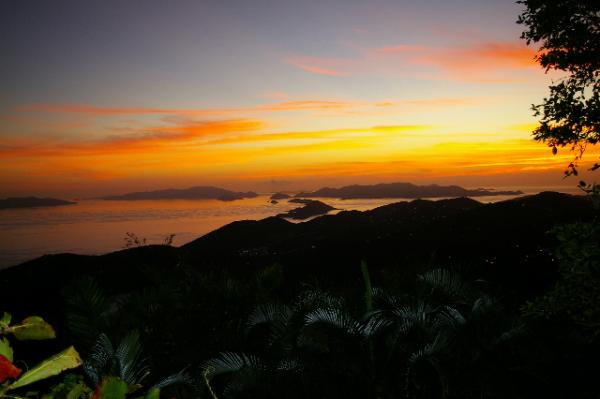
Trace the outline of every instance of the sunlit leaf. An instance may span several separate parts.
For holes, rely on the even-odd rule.
[[[55,332],[52,326],[45,321],[41,317],[35,316],[25,318],[21,323],[11,326],[10,330],[18,340],[43,340],[55,338],[56,336]]]
[[[2,355],[12,362],[13,360],[13,351],[8,340],[9,339],[3,338],[1,339],[0,340],[0,355]]]
[[[75,368],[81,365],[82,361],[77,351],[71,346],[65,350],[43,361],[29,370],[10,386],[10,389],[14,389],[31,384],[58,374],[65,370]]]

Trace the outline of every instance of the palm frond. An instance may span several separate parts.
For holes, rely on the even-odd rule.
[[[98,385],[104,375],[113,374],[115,366],[114,359],[114,348],[109,338],[102,332],[98,337],[92,348],[92,351],[84,362],[83,367],[84,371],[94,386]]]
[[[363,324],[359,322],[346,312],[339,309],[317,309],[308,313],[305,318],[305,325],[307,326],[319,323],[331,326],[352,335],[363,335]]]
[[[471,314],[472,318],[479,319],[487,318],[491,313],[496,313],[498,310],[498,303],[492,298],[488,296],[483,296],[476,299],[473,305],[471,310]]]
[[[519,324],[515,326],[504,332],[494,340],[493,344],[496,345],[502,344],[523,336],[528,332],[527,326],[523,324]]]
[[[241,353],[223,352],[217,357],[209,360],[204,363],[203,369],[208,372],[206,374],[210,380],[216,376],[227,373],[234,373],[246,368],[251,368],[259,370],[264,369],[262,362],[257,357]]]
[[[95,280],[87,275],[70,284],[65,288],[66,316],[67,327],[70,333],[84,346],[92,345],[98,336],[102,331],[106,331],[109,327],[109,321],[112,315],[116,311],[117,304],[107,298],[102,290]]]
[[[301,372],[304,368],[304,364],[300,359],[294,358],[286,358],[284,359],[283,359],[277,364],[276,369],[277,371],[290,372]]]
[[[422,301],[419,301],[410,305],[405,305],[392,310],[392,314],[396,319],[397,328],[401,333],[405,335],[416,329],[422,331],[428,331],[436,327],[432,322],[432,318],[433,310],[430,305]]]
[[[294,306],[297,311],[303,311],[301,310],[309,311],[320,308],[331,309],[339,309],[344,308],[345,302],[343,298],[331,294],[325,291],[314,289],[302,292],[298,297]]]
[[[148,389],[149,392],[156,388],[161,389],[172,385],[181,384],[186,385],[192,387],[196,391],[200,389],[196,380],[185,369],[173,374],[172,374],[164,378],[157,382]]]
[[[417,277],[418,281],[425,286],[428,287],[432,296],[439,295],[455,301],[460,301],[465,302],[472,294],[472,288],[466,283],[464,281],[458,273],[444,269],[436,269],[425,272]]]
[[[386,310],[375,310],[365,315],[364,320],[364,326],[363,328],[365,336],[371,337],[379,334],[384,332],[385,330],[393,325],[387,314],[389,312]]]
[[[254,327],[265,324],[268,324],[271,332],[269,340],[270,344],[284,335],[289,322],[294,313],[288,306],[279,304],[266,304],[258,307],[249,315],[246,325],[246,331],[251,331]]]
[[[453,307],[449,306],[444,306],[442,310],[436,315],[435,322],[437,329],[442,329],[446,330],[455,331],[459,329],[464,326],[467,322],[467,320],[460,311]]]
[[[373,295],[374,305],[379,309],[392,309],[400,306],[405,303],[404,299],[396,295],[392,295],[380,288],[376,287],[373,290]]]
[[[408,391],[410,386],[409,382],[413,377],[414,373],[423,366],[429,366],[435,371],[435,375],[442,390],[444,386],[444,377],[440,363],[440,356],[446,347],[447,346],[447,342],[441,334],[438,334],[433,341],[427,344],[423,347],[412,353],[409,357],[407,364],[406,379],[407,377],[407,389]]]
[[[145,377],[149,374],[149,367],[146,360],[142,358],[142,348],[141,346],[139,332],[135,331],[132,331],[121,340],[115,352],[115,358],[119,368],[119,376],[130,385],[140,384]]]

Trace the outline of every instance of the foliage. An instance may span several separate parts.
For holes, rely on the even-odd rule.
[[[575,158],[568,167],[565,175],[578,174],[577,166],[587,146],[596,144],[600,139],[600,2],[593,0],[523,0],[517,2],[524,5],[525,9],[518,19],[518,23],[526,25],[527,29],[521,36],[529,43],[541,43],[536,60],[547,70],[557,70],[566,72],[567,76],[549,86],[550,94],[542,104],[533,106],[535,116],[540,117],[540,124],[533,133],[535,139],[547,143],[556,155],[558,147],[568,146],[577,152]],[[600,163],[594,163],[592,170],[600,169]],[[582,182],[580,187],[590,189],[586,183]]]
[[[124,397],[125,393],[130,394],[139,391],[150,374],[148,359],[144,357],[138,331],[132,331],[125,336],[115,348],[108,337],[103,332],[98,338],[89,356],[84,363],[84,370],[90,382],[96,387],[96,391],[105,394],[107,398],[117,398]],[[161,389],[174,384],[193,384],[187,372],[181,372],[171,375],[151,385],[147,392],[147,399],[155,396]],[[122,391],[124,396],[119,396]]]
[[[23,373],[21,369],[14,365],[14,352],[6,336],[11,335],[20,341],[29,340],[41,340],[52,339],[56,337],[54,330],[48,323],[38,316],[31,316],[16,324],[11,324],[12,318],[10,314],[4,313],[0,321],[0,398],[10,398],[15,396],[7,392],[23,387],[59,374],[66,370],[78,367],[82,364],[79,354],[72,346],[57,354],[41,362]]]
[[[492,370],[482,366],[490,361],[491,354],[500,355],[504,344],[519,337],[524,329],[502,310],[498,302],[485,295],[476,295],[476,290],[454,273],[443,270],[433,270],[417,277],[423,284],[436,287],[409,302],[372,287],[364,263],[361,267],[366,289],[373,294],[365,296],[366,313],[354,315],[344,299],[318,290],[312,290],[301,294],[290,304],[268,304],[257,307],[248,317],[246,336],[249,341],[246,346],[251,352],[224,352],[204,363],[203,377],[212,397],[246,397],[260,395],[264,397],[392,397],[403,395],[410,397],[440,397],[444,395],[462,397],[491,396],[503,390],[501,380],[508,372],[500,366]],[[466,390],[465,375],[479,375],[481,383]],[[264,346],[252,344],[253,339],[263,337]],[[292,393],[296,389],[303,394]]]
[[[149,245],[146,238],[139,237],[135,233],[131,232],[126,232],[124,239],[125,243],[124,248],[135,248],[144,246]],[[166,246],[172,246],[176,234],[169,234],[164,236],[160,244]]]
[[[131,232],[126,232],[125,238],[124,239],[125,243],[124,247],[126,248],[130,248],[141,247],[147,245],[147,241],[146,238],[142,238],[138,237],[135,233]]]
[[[550,320],[567,324],[589,333],[595,338],[600,337],[600,245],[600,223],[578,223],[555,228],[554,232],[560,243],[556,251],[556,255],[559,265],[559,278],[555,286],[546,294],[527,304],[524,309],[525,315],[538,319]]]
[[[92,391],[85,382],[83,376],[76,374],[67,374],[64,378],[62,382],[51,387],[50,391],[42,396],[42,399],[81,399],[88,398],[92,395]]]

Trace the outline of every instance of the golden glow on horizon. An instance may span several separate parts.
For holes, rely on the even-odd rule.
[[[278,178],[292,179],[310,176],[316,181],[320,178],[342,176],[370,176],[374,183],[377,179],[404,178],[415,179],[474,175],[485,176],[554,170],[558,173],[570,160],[571,155],[564,151],[554,157],[545,146],[528,139],[533,124],[523,124],[490,128],[506,132],[502,134],[472,131],[462,132],[456,127],[423,125],[393,125],[321,130],[269,132],[270,122],[257,119],[239,119],[208,121],[178,119],[167,124],[147,125],[140,131],[109,135],[99,140],[61,140],[4,139],[1,147],[0,180],[16,187],[36,187],[38,192],[62,186],[71,186],[79,180],[107,182],[129,179],[153,178],[162,187],[174,176],[200,177],[205,175],[224,182],[233,179],[254,181]],[[454,106],[443,100],[424,101],[427,106],[438,103],[443,107]]]

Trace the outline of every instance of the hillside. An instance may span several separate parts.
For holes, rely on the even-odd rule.
[[[92,274],[101,280],[117,272],[123,283],[111,282],[114,290],[127,289],[144,284],[145,269],[168,270],[183,260],[198,271],[227,270],[237,275],[242,275],[274,263],[283,264],[289,286],[296,286],[301,282],[314,277],[341,287],[355,277],[345,273],[344,268],[353,268],[362,260],[366,260],[376,273],[414,273],[432,265],[445,266],[461,264],[520,294],[514,300],[520,300],[522,295],[532,295],[547,284],[553,277],[551,250],[556,242],[547,233],[554,225],[587,218],[593,212],[590,198],[548,192],[491,204],[483,204],[471,199],[461,198],[436,201],[419,200],[395,203],[364,212],[348,211],[319,217],[304,223],[292,223],[277,217],[254,221],[238,221],[225,226],[180,247],[150,246],[119,251],[101,256],[63,255],[45,256],[0,272],[0,282],[5,289],[0,294],[1,302],[25,308],[27,300],[16,294],[25,290],[38,290],[47,300],[42,306],[52,308],[53,300],[57,300],[62,283],[83,274]]]

